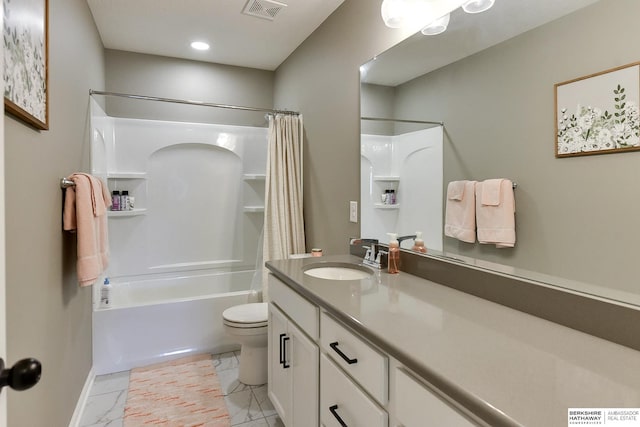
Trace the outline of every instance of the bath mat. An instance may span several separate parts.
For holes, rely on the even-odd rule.
[[[186,357],[176,360],[141,368],[136,368],[131,371],[129,387],[124,416],[124,427],[160,426],[181,427],[230,427],[230,420],[224,400],[223,393],[214,369],[211,354]]]

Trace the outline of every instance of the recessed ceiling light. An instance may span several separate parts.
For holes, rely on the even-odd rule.
[[[208,43],[200,41],[195,41],[191,43],[191,47],[194,49],[199,50],[208,50],[210,47]]]

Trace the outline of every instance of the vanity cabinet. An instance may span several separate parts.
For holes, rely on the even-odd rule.
[[[288,288],[277,279],[269,275],[269,281],[271,300],[269,304],[268,395],[286,427],[318,427],[319,349],[314,341],[317,337],[318,324],[318,309]],[[314,335],[313,339],[308,335]]]
[[[286,427],[322,426],[327,427],[427,427],[432,426],[465,427],[477,426],[452,402],[441,396],[391,356],[362,337],[356,332],[294,291],[270,273],[268,281],[270,299],[269,306],[269,328],[268,395]]]

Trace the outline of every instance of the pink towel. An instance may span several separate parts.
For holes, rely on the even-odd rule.
[[[501,198],[501,189],[502,183],[505,179],[491,179],[483,181],[482,186],[482,205],[487,206],[499,206]]]
[[[515,230],[515,202],[513,189],[511,180],[506,179],[490,180],[477,183],[475,188],[476,196],[476,216],[478,241],[483,244],[495,244],[497,248],[501,248],[514,247],[516,239]],[[489,193],[485,203],[484,191]],[[495,188],[496,182],[499,182],[499,188]],[[494,205],[496,198],[499,203]]]
[[[464,242],[470,243],[474,243],[476,238],[475,191],[476,181],[453,181],[448,184],[446,205],[445,222],[445,235],[451,237],[456,238]]]
[[[107,266],[109,257],[106,213],[111,201],[107,187],[100,179],[84,173],[76,173],[68,177],[76,185],[66,189],[63,217],[63,227],[65,231],[77,232],[77,273],[80,286],[89,286],[96,282],[98,278]]]

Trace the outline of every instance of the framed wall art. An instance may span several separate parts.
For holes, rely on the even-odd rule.
[[[4,12],[4,95],[6,112],[38,129],[47,130],[49,125],[48,120],[49,105],[48,92],[48,0],[3,0]]]
[[[640,63],[633,63],[555,85],[556,145],[556,157],[564,157],[640,150],[640,113],[639,109],[640,87]]]

